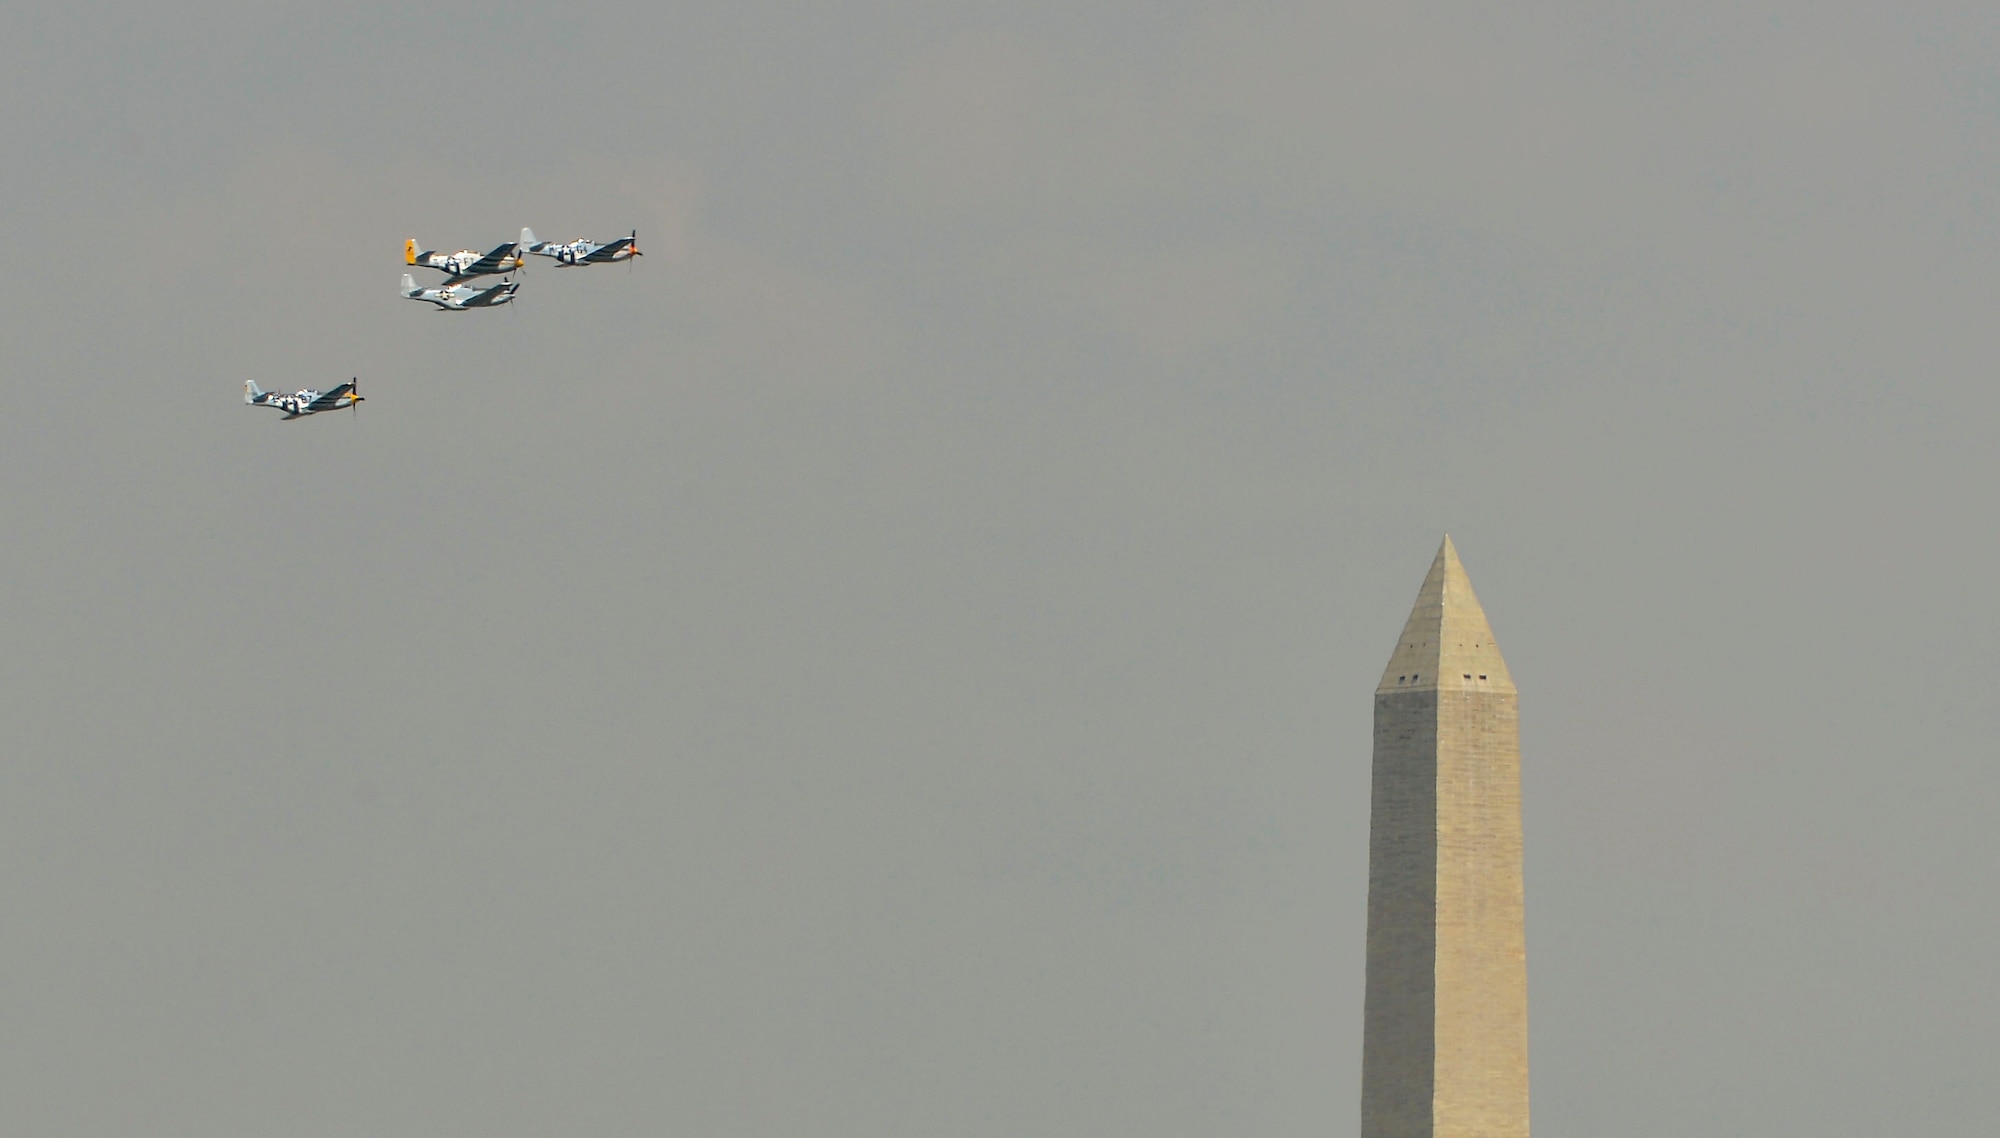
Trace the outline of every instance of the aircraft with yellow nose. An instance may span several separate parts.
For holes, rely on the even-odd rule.
[[[446,273],[450,284],[485,275],[506,273],[522,267],[524,261],[518,242],[505,243],[484,254],[468,249],[447,253],[431,250],[420,251],[414,238],[406,239],[406,265],[437,269]]]
[[[263,391],[252,379],[245,382],[245,404],[273,408],[284,412],[283,422],[312,414],[354,406],[363,400],[357,392],[358,378],[324,392],[305,388],[291,395]]]

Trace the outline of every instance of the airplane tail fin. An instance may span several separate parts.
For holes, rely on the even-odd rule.
[[[523,251],[532,251],[534,246],[539,244],[531,228],[525,227],[521,231],[519,244]]]
[[[255,404],[259,398],[266,394],[253,380],[245,380],[245,404]]]
[[[417,264],[418,246],[413,237],[406,240],[405,256],[407,265],[413,265]]]
[[[414,296],[421,291],[418,287],[413,275],[406,273],[402,275],[401,289],[404,296]]]

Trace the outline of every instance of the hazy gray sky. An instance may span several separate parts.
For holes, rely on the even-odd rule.
[[[77,1135],[1354,1135],[1358,1122],[1370,693],[1443,531],[1454,534],[1522,692],[1535,1131],[1560,1136],[1991,1134],[2000,1025],[1994,566],[2000,15],[1991,5],[1699,5],[917,4],[26,4],[0,9],[0,329],[8,361],[0,456],[0,1111],[10,1132]],[[635,269],[531,270],[514,309],[456,317],[397,299],[402,241],[487,248],[526,225],[551,238],[640,232]],[[241,384],[325,387],[358,374],[362,412],[283,425],[240,404]]]

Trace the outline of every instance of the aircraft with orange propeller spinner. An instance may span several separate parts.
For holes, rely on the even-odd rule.
[[[355,406],[364,399],[357,394],[358,377],[324,392],[305,388],[291,395],[264,391],[252,380],[246,380],[244,400],[247,405],[275,408],[284,412],[283,421],[288,421],[313,414]]]
[[[583,238],[567,243],[538,241],[531,228],[522,228],[518,248],[527,253],[552,259],[560,267],[618,263],[642,255],[636,246],[636,228],[629,237],[602,244]]]

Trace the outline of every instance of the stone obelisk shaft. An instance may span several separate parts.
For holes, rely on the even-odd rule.
[[[1376,695],[1372,794],[1362,1121],[1362,1138],[1528,1138],[1526,991],[1517,694],[1449,538],[1438,553]]]

